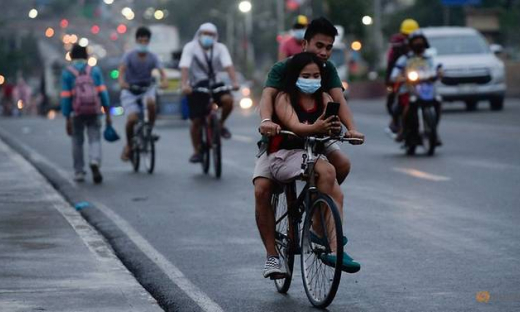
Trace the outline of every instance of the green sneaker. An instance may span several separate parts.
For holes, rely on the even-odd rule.
[[[360,264],[352,259],[345,251],[343,254],[342,269],[342,271],[349,273],[355,273],[359,271],[360,269]],[[325,264],[333,267],[335,265],[336,261],[336,255],[334,254],[322,254],[320,258]]]

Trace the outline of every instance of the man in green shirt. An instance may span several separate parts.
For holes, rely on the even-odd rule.
[[[302,47],[303,51],[315,53],[325,64],[325,75],[326,79],[323,83],[323,88],[330,94],[334,101],[340,103],[340,107],[338,115],[341,121],[347,128],[346,137],[364,139],[364,135],[356,130],[351,111],[343,95],[342,85],[335,68],[328,60],[331,54],[334,41],[337,31],[331,22],[324,18],[319,18],[312,21],[306,31]],[[271,205],[271,197],[274,183],[269,168],[269,159],[267,153],[263,153],[257,159],[253,176],[253,181],[255,188],[255,210],[257,225],[267,253],[267,259],[264,270],[264,277],[277,278],[283,278],[286,274],[285,267],[275,248],[275,223],[273,211]],[[274,65],[268,75],[260,102],[260,112],[261,122],[258,131],[263,135],[269,137],[278,134],[281,129],[280,125],[273,122],[274,102],[275,98],[282,86],[286,68],[286,61],[281,61]],[[335,167],[337,179],[340,184],[344,181],[350,170],[350,160],[342,153],[337,144],[332,144],[325,153],[330,163]]]

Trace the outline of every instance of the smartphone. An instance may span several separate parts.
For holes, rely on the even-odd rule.
[[[340,103],[334,102],[328,102],[325,113],[325,119],[326,119],[332,116],[337,116],[339,112]]]

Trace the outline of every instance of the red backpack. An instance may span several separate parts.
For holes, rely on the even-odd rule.
[[[73,97],[73,110],[76,115],[97,115],[101,113],[101,106],[100,101],[95,84],[91,75],[91,66],[86,65],[85,69],[80,72],[70,65],[68,69],[75,77],[75,83],[72,91]]]

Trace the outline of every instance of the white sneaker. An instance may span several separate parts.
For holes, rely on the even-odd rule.
[[[282,257],[269,256],[266,261],[264,269],[263,275],[265,278],[269,277],[272,279],[276,279],[285,278],[287,274],[287,272],[285,264]]]
[[[83,172],[76,172],[74,176],[74,181],[79,182],[84,182],[85,180],[85,173]]]

